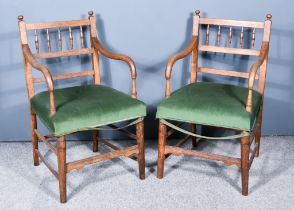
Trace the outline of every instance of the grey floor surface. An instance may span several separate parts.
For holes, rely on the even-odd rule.
[[[261,156],[254,160],[250,173],[249,186],[250,195],[244,198],[240,192],[240,174],[238,168],[234,166],[225,166],[220,163],[202,160],[185,156],[173,156],[166,160],[164,179],[160,180],[156,178],[156,168],[157,150],[156,141],[147,141],[146,148],[146,179],[142,181],[138,179],[137,162],[127,158],[122,158],[104,162],[85,167],[83,170],[73,172],[67,175],[68,200],[67,204],[59,204],[58,182],[42,163],[37,167],[33,166],[31,156],[31,143],[0,143],[0,209],[34,209],[38,210],[45,209],[126,209],[130,210],[155,209],[244,209],[294,209],[294,137],[263,137],[262,142]],[[239,156],[240,148],[237,141],[210,141],[199,144],[200,149],[217,153]],[[69,161],[82,157],[86,157],[92,154],[90,142],[68,142],[67,146],[68,152],[67,157]],[[46,156],[52,163],[56,163],[54,155],[46,152]],[[115,141],[120,145],[130,144],[130,141]],[[106,146],[101,146],[101,152],[110,151]],[[44,146],[40,146],[41,151],[46,151]],[[189,141],[186,147],[191,146]]]

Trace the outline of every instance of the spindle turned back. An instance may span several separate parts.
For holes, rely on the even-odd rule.
[[[259,81],[258,90],[262,95],[264,91],[264,85],[267,67],[267,55],[270,39],[271,21],[272,15],[266,15],[266,20],[262,22],[250,21],[243,21],[222,19],[202,18],[198,9],[193,18],[193,37],[197,37],[197,51],[192,51],[191,68],[191,82],[195,82],[197,79],[197,73],[205,73],[249,79],[249,72],[241,72],[210,68],[200,67],[198,65],[198,52],[205,52],[220,53],[241,55],[256,56],[261,60],[265,55],[266,57],[260,67],[259,74],[254,78]],[[256,37],[257,35],[256,30],[261,30],[263,33],[261,48],[256,49]],[[244,43],[244,33],[245,29],[251,32],[250,42],[250,46],[245,48]],[[240,41],[237,47],[233,47],[232,42],[234,38],[233,30],[240,30],[240,35],[236,38]],[[200,32],[200,28],[205,28],[205,39],[203,43],[200,43],[199,38]],[[216,31],[215,44],[210,40],[212,35],[211,31],[213,27]],[[221,36],[226,36],[227,42],[223,43],[221,41]],[[223,28],[227,29],[222,31]]]
[[[43,59],[82,55],[89,54],[92,56],[92,69],[85,71],[63,74],[53,76],[52,80],[59,80],[89,76],[93,77],[94,84],[100,84],[100,77],[98,56],[98,52],[95,51],[92,42],[88,48],[85,42],[85,32],[88,28],[90,39],[97,36],[96,31],[96,19],[93,12],[89,10],[87,19],[64,21],[37,23],[25,23],[22,15],[18,16],[20,38],[23,50],[28,50],[33,55],[34,59]],[[30,64],[25,62],[25,71],[29,95],[30,99],[34,94],[34,83],[46,82],[44,77],[39,77],[35,78],[32,73]],[[34,46],[28,42],[28,35],[29,31],[33,31],[34,35]],[[74,42],[73,30],[77,29],[79,30],[79,42]],[[46,43],[41,44],[41,35],[45,34]],[[53,37],[56,41],[57,46],[51,46],[56,42],[52,42]],[[45,49],[41,48],[40,46],[45,46]],[[35,54],[31,52],[35,50]],[[78,44],[74,45],[74,43],[80,43]]]

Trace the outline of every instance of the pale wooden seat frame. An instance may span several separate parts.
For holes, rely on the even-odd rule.
[[[93,84],[100,85],[99,53],[108,58],[123,61],[128,64],[131,72],[132,89],[131,98],[137,98],[136,87],[136,76],[137,76],[135,64],[131,58],[127,56],[110,52],[103,47],[97,38],[96,25],[96,18],[93,12],[89,11],[89,15],[88,19],[55,22],[39,23],[32,23],[26,24],[23,20],[23,16],[18,16],[19,30],[20,34],[21,46],[23,54],[25,75],[29,102],[35,94],[35,90],[34,83],[46,82],[50,97],[50,115],[54,115],[59,110],[56,110],[54,98],[54,81],[79,77],[89,76],[93,77]],[[136,124],[136,135],[125,129],[118,129],[117,125],[110,124],[108,126],[122,132],[132,139],[137,140],[137,145],[121,149],[105,140],[99,138],[99,134],[97,130],[93,130],[93,152],[98,152],[98,141],[106,145],[115,151],[108,152],[72,162],[66,162],[66,140],[65,136],[55,136],[51,134],[45,136],[40,134],[37,129],[37,122],[36,115],[30,108],[30,120],[32,137],[33,155],[34,165],[39,166],[39,157],[52,173],[59,180],[60,202],[65,203],[67,199],[66,186],[66,174],[75,169],[81,169],[87,165],[123,156],[132,158],[139,163],[139,175],[140,179],[145,179],[145,173],[144,137],[144,122],[139,120]],[[91,54],[92,58],[92,65],[93,69],[90,71],[83,71],[75,73],[70,73],[58,75],[53,77],[47,67],[39,63],[36,59],[45,58],[55,58],[65,56],[83,55],[81,54]],[[58,171],[55,170],[38,150],[38,140],[43,141],[50,150],[57,156],[58,164]],[[39,52],[39,39],[37,30],[46,29],[46,34],[48,52],[42,53]],[[51,51],[50,33],[47,30],[53,28],[58,28],[58,39],[59,51]],[[81,49],[73,49],[73,37],[71,27],[80,27]],[[62,50],[62,40],[60,28],[69,28],[69,34],[70,50]],[[35,30],[35,45],[37,53],[33,54],[29,46],[27,34],[27,30]],[[85,48],[84,39],[84,34],[81,27],[90,27],[90,38],[91,44],[90,48]],[[40,71],[44,77],[34,78],[32,72],[32,68]],[[48,141],[57,138],[57,148]]]
[[[192,142],[192,147],[196,148],[197,144],[195,137],[188,135],[174,146],[170,146],[166,145],[166,139],[175,132],[174,128],[167,131],[167,126],[161,120],[159,124],[158,149],[157,178],[163,178],[164,166],[165,159],[171,155],[188,155],[211,160],[221,161],[226,165],[235,165],[241,168],[242,184],[242,193],[244,196],[248,195],[248,186],[249,170],[255,157],[259,157],[260,139],[261,135],[262,117],[263,103],[268,56],[271,25],[271,20],[272,16],[268,14],[264,22],[242,21],[218,19],[200,18],[200,10],[197,10],[193,18],[193,35],[188,47],[181,52],[171,57],[167,63],[166,72],[166,88],[165,92],[166,98],[170,98],[170,82],[173,65],[176,61],[185,57],[191,54],[190,83],[197,83],[197,73],[204,73],[227,76],[242,78],[248,79],[248,95],[246,107],[246,111],[252,112],[252,94],[255,80],[258,80],[258,86],[257,90],[262,96],[262,101],[256,123],[252,131],[250,136],[241,138],[241,158],[230,157],[194,150],[189,150],[180,148],[185,142],[191,138]],[[198,66],[198,55],[199,51],[233,54],[257,56],[257,61],[251,67],[249,73],[231,71],[220,69],[206,68]],[[264,29],[263,38],[260,50],[248,49],[243,49],[244,27],[253,28],[251,44],[252,49],[255,43],[255,29]],[[240,48],[232,48],[232,27],[241,27],[240,40]],[[228,42],[228,47],[221,47],[220,44],[221,31],[220,30],[221,26],[225,26],[229,27]],[[209,45],[210,25],[218,26],[217,37],[217,46],[213,46]],[[200,25],[207,25],[205,44],[201,45],[198,38]],[[255,141],[253,151],[250,157],[250,146]],[[196,134],[196,125],[192,123],[192,132]],[[245,131],[236,131],[241,133]],[[260,73],[257,75],[258,69]]]

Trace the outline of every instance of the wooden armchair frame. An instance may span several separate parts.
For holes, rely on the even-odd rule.
[[[136,99],[136,69],[135,64],[131,58],[125,55],[112,53],[103,47],[97,38],[96,29],[96,19],[93,12],[89,11],[89,15],[88,19],[55,22],[39,23],[32,23],[26,24],[23,20],[23,16],[18,16],[19,30],[20,34],[21,46],[23,54],[26,83],[29,102],[35,94],[34,83],[46,82],[50,98],[50,115],[52,116],[57,112],[54,99],[54,81],[79,77],[92,76],[94,84],[100,85],[99,53],[110,59],[120,60],[128,64],[131,74],[132,86],[131,97]],[[105,140],[99,138],[99,134],[98,130],[93,130],[93,152],[98,152],[98,141],[104,144],[115,151],[110,152],[71,162],[66,162],[66,140],[65,136],[55,136],[51,134],[45,136],[40,134],[37,129],[37,123],[36,114],[30,108],[30,120],[32,136],[33,155],[34,165],[39,166],[39,157],[52,173],[59,180],[60,200],[61,203],[65,203],[67,199],[66,190],[66,174],[75,169],[81,169],[87,165],[102,161],[120,157],[121,156],[130,157],[139,163],[139,175],[140,179],[145,179],[145,173],[144,138],[144,122],[139,120],[136,124],[136,135],[125,129],[120,129],[116,126],[112,124],[107,126],[114,128],[131,138],[137,140],[137,145],[122,149],[112,144]],[[52,76],[48,68],[42,64],[38,63],[37,59],[55,58],[57,57],[83,55],[84,54],[91,54],[92,58],[92,70],[73,73],[62,74],[57,76]],[[38,150],[38,140],[44,142],[50,151],[57,155],[58,163],[58,171],[55,170]],[[58,45],[59,51],[51,51],[51,43],[49,29],[58,28]],[[40,53],[38,30],[46,30],[47,47],[48,51],[44,53]],[[80,33],[81,49],[73,49],[73,42],[72,27],[80,27]],[[60,28],[69,28],[69,50],[62,50],[62,37]],[[35,30],[35,42],[36,52],[34,55],[29,46],[27,35],[28,30]],[[91,44],[90,48],[85,48],[83,27],[89,27],[90,31],[90,38]],[[44,77],[34,78],[32,73],[32,67],[42,73]],[[48,139],[57,139],[57,147],[53,146]]]
[[[242,183],[242,193],[244,196],[248,195],[248,184],[249,170],[255,157],[259,156],[260,141],[262,121],[262,113],[264,93],[268,56],[271,25],[271,20],[272,16],[268,14],[264,22],[242,21],[218,19],[200,18],[200,11],[197,10],[193,18],[193,35],[191,40],[186,49],[170,58],[167,64],[166,71],[166,88],[165,92],[166,98],[169,98],[171,93],[170,82],[173,65],[176,61],[185,57],[191,54],[190,83],[197,83],[197,73],[203,73],[243,78],[248,79],[248,94],[246,108],[246,112],[252,112],[252,94],[255,80],[258,80],[258,87],[257,91],[262,95],[262,102],[260,106],[259,112],[255,126],[249,136],[241,138],[241,158],[230,157],[194,150],[189,150],[178,148],[191,138],[192,142],[192,146],[196,148],[197,144],[195,137],[188,135],[174,146],[170,146],[166,145],[166,140],[175,130],[171,128],[168,132],[166,124],[160,121],[159,128],[157,177],[162,179],[164,168],[164,160],[171,155],[188,155],[213,160],[221,161],[228,165],[234,165],[241,167]],[[251,67],[249,73],[231,71],[220,69],[206,68],[198,66],[198,54],[200,51],[244,55],[257,56],[257,61]],[[241,27],[240,40],[240,48],[232,48],[232,27]],[[251,49],[243,49],[244,27],[252,29]],[[221,29],[222,26],[229,27],[228,42],[228,47],[220,47]],[[212,25],[218,27],[217,36],[217,46],[209,45],[210,27]],[[256,29],[263,29],[263,38],[260,50],[253,49],[255,44],[255,34]],[[200,25],[207,25],[205,44],[201,45],[198,38]],[[251,156],[249,158],[250,147],[253,142],[255,142]],[[192,133],[196,133],[196,124],[192,124]],[[240,129],[240,133],[245,132]],[[260,73],[258,74],[258,69]]]

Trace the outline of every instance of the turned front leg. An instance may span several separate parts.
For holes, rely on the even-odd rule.
[[[248,188],[249,170],[249,153],[250,147],[249,143],[250,141],[249,137],[245,137],[241,139],[241,167],[242,185],[242,195],[247,196],[248,194]]]
[[[60,197],[60,201],[61,203],[65,203],[67,199],[66,186],[66,146],[66,141],[64,136],[57,138],[57,149],[58,167],[58,175],[59,185]]]
[[[166,125],[160,122],[159,124],[158,145],[158,154],[157,171],[157,178],[163,178],[164,166],[165,154],[166,136]]]
[[[144,143],[144,122],[142,121],[136,124],[136,131],[137,143],[139,151],[138,156],[139,174],[140,179],[145,179],[145,160]]]

